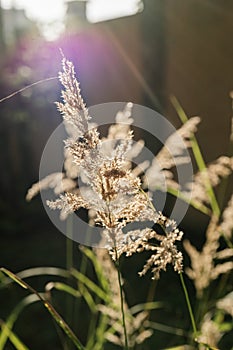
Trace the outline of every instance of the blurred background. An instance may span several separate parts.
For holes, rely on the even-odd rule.
[[[198,134],[198,139],[207,162],[228,153],[232,109],[229,94],[233,87],[233,2],[229,0],[175,0],[107,0],[66,0],[0,0],[0,100],[13,92],[39,80],[57,76],[57,72],[61,69],[61,48],[67,58],[73,61],[81,86],[83,96],[88,106],[111,101],[129,101],[149,107],[163,114],[177,127],[181,124],[170,101],[170,96],[175,95],[189,116],[199,115],[202,119]],[[49,221],[39,197],[28,204],[25,200],[26,191],[37,180],[40,160],[43,149],[50,134],[62,121],[53,102],[60,99],[60,86],[57,80],[50,80],[35,86],[0,103],[0,248],[0,265],[8,268],[16,272],[29,267],[38,266],[64,266],[66,261],[65,238]],[[8,305],[0,298],[0,317],[4,318],[14,305],[20,290],[16,287],[7,292]],[[33,343],[35,332],[46,332],[40,323],[33,328],[20,330],[33,349],[41,349],[40,341]],[[136,295],[131,296],[132,303],[139,302],[146,295],[145,284],[141,282]],[[137,266],[132,265],[133,274],[127,271],[129,293],[134,290],[134,273],[136,278]],[[191,215],[184,223],[185,229],[192,233],[193,228]],[[45,319],[45,314],[35,308],[34,318]],[[26,314],[23,320],[24,325],[32,322],[31,316]],[[173,317],[180,317],[178,304],[177,309],[172,311]],[[44,335],[51,343],[54,337],[48,332]],[[157,297],[164,294],[163,281]],[[78,265],[79,252],[74,246],[76,260]],[[161,336],[161,345],[166,343],[165,337]],[[40,288],[44,281],[37,285],[34,281],[34,286]],[[171,291],[166,291],[172,299]],[[200,216],[200,222],[206,219]],[[198,222],[195,227],[198,231]]]

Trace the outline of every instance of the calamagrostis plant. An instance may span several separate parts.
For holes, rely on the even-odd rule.
[[[233,169],[233,157],[221,156],[212,163],[208,164],[206,171],[199,171],[194,177],[192,184],[190,184],[192,187],[192,198],[197,201],[203,204],[210,204],[210,198],[207,192],[208,187],[208,183],[214,188],[219,185],[222,179],[228,176],[232,173]]]
[[[233,317],[233,292],[230,292],[224,297],[218,300],[215,305],[211,304],[211,310],[206,313],[203,318],[201,322],[200,329],[200,334],[198,337],[198,341],[201,345],[200,346],[200,350],[205,350],[207,347],[203,344],[208,344],[208,346],[215,349],[219,348],[218,346],[219,342],[224,335],[226,330],[232,329],[232,322],[227,323],[224,316],[225,314],[229,316]]]
[[[109,341],[127,348],[138,344],[151,335],[151,331],[147,326],[147,312],[141,312],[133,317],[124,297],[119,268],[119,259],[122,254],[126,256],[145,251],[152,253],[139,274],[141,276],[151,269],[154,278],[159,279],[161,270],[166,270],[167,264],[172,264],[175,271],[182,272],[183,257],[174,243],[181,240],[183,233],[178,230],[176,223],[155,210],[148,196],[142,189],[155,190],[167,190],[179,197],[180,185],[176,182],[173,172],[175,166],[184,164],[189,161],[183,153],[183,148],[176,138],[176,133],[170,136],[150,165],[147,160],[133,168],[131,160],[140,153],[144,145],[143,140],[133,143],[133,134],[131,127],[133,120],[131,114],[133,105],[129,102],[123,110],[117,113],[115,123],[109,127],[107,137],[100,137],[97,127],[93,125],[88,111],[81,96],[79,84],[76,79],[73,64],[63,57],[63,72],[59,73],[60,80],[64,87],[62,94],[63,102],[56,105],[63,116],[65,127],[69,137],[65,142],[64,157],[64,172],[51,174],[28,190],[27,199],[31,200],[41,189],[52,188],[59,197],[57,200],[47,202],[51,209],[61,209],[61,219],[65,219],[70,213],[82,207],[88,210],[91,225],[100,225],[103,229],[103,235],[109,255],[105,250],[94,250],[103,267],[106,277],[110,280],[118,280],[120,289],[110,282],[113,305],[99,305],[99,310],[108,316],[110,324],[116,331],[113,335],[111,331],[106,334]],[[190,204],[198,208],[206,208],[205,213],[209,213],[213,210],[206,234],[206,242],[200,252],[189,241],[185,240],[184,245],[191,259],[191,267],[186,269],[186,273],[194,282],[198,299],[202,298],[206,288],[221,275],[230,272],[233,268],[232,258],[233,248],[222,248],[220,241],[221,235],[230,240],[232,236],[233,222],[233,195],[221,216],[213,207],[214,192],[210,193],[220,183],[221,179],[230,175],[233,170],[233,157],[222,156],[195,174],[193,182],[187,184],[187,189],[192,191],[192,199]],[[213,308],[232,315],[232,292],[212,304],[212,309],[203,315],[198,335],[191,307],[182,275],[180,274],[195,336],[200,348],[216,347],[223,334],[215,321]],[[198,162],[198,156],[193,146],[195,142],[194,134],[200,121],[199,116],[185,120],[183,125],[177,132],[184,142],[186,148],[192,147],[199,169],[203,168]],[[145,228],[127,231],[127,225],[133,222],[144,222]],[[81,178],[82,184],[77,185],[77,177]],[[161,227],[158,234],[152,227]],[[119,321],[120,313],[122,317],[123,330]],[[184,191],[181,199],[187,200]],[[166,180],[166,189],[163,185]]]
[[[223,212],[222,217],[221,230],[227,238],[231,239],[233,230],[233,214],[232,216],[233,210],[233,195],[232,195],[226,207]]]
[[[171,263],[175,271],[182,272],[182,254],[176,250],[175,242],[181,240],[182,234],[176,226],[175,222],[165,217],[153,208],[148,197],[141,189],[141,179],[129,168],[128,153],[135,154],[135,149],[132,145],[133,133],[129,126],[131,122],[127,113],[122,113],[123,117],[126,116],[126,127],[122,128],[118,121],[118,136],[124,136],[123,140],[119,138],[112,148],[110,154],[106,154],[104,143],[100,138],[96,127],[91,128],[90,116],[81,96],[79,85],[76,79],[73,64],[63,57],[63,72],[59,73],[60,80],[65,89],[62,93],[63,103],[56,103],[66,123],[70,124],[73,130],[72,134],[65,142],[66,148],[72,157],[84,184],[76,193],[67,191],[54,201],[46,201],[51,209],[60,209],[64,216],[83,207],[95,213],[95,223],[103,227],[103,232],[109,252],[115,262],[123,252],[128,256],[136,252],[151,251],[152,255],[143,268],[142,275],[151,268],[154,278],[159,278],[160,271],[166,269],[166,265]],[[123,229],[130,222],[146,222],[150,221],[161,226],[165,235],[158,234],[151,228],[146,228],[142,230],[134,230],[124,233]],[[117,134],[116,128],[109,131],[110,139]],[[159,244],[154,244],[153,239]]]
[[[221,236],[221,225],[218,224],[218,219],[213,216],[211,220],[207,229],[206,236],[206,241],[203,247],[202,251],[199,251],[187,240],[184,241],[184,246],[189,255],[191,259],[191,268],[187,268],[186,271],[187,274],[194,282],[198,298],[202,297],[204,289],[208,287],[212,281],[216,279],[221,275],[233,270],[233,261],[229,261],[223,262],[223,260],[228,259],[233,257],[233,249],[229,248],[218,250],[220,246],[219,240]]]
[[[193,135],[197,130],[197,126],[200,121],[200,117],[192,117],[167,139],[164,145],[159,152],[155,157],[150,166],[146,171],[144,181],[145,182],[144,186],[146,186],[146,182],[148,182],[148,186],[150,190],[160,189],[165,190],[172,188],[178,190],[180,189],[180,185],[175,181],[174,176],[172,169],[176,167],[189,162],[190,158],[183,154],[184,148],[184,144],[186,148],[190,148],[191,144],[190,140]],[[165,179],[167,188],[164,188],[164,180]]]
[[[217,349],[218,343],[221,338],[223,334],[220,330],[218,326],[211,318],[211,314],[207,313],[204,318],[201,325],[201,334],[198,338],[198,342],[200,343],[199,349],[201,350],[212,349]],[[206,346],[208,343],[208,347]]]
[[[179,272],[187,300],[188,298],[182,275],[183,255],[177,250],[176,242],[182,239],[183,233],[177,228],[176,223],[155,210],[149,197],[141,188],[146,188],[145,182],[141,182],[142,173],[148,169],[146,176],[154,178],[153,174],[157,171],[157,178],[163,176],[172,188],[178,189],[179,185],[175,181],[171,170],[175,165],[187,163],[187,159],[183,156],[181,147],[177,145],[174,156],[175,162],[167,150],[167,146],[171,147],[174,135],[167,139],[167,143],[157,156],[157,161],[160,165],[160,169],[154,169],[155,161],[151,166],[147,160],[135,167],[132,166],[132,159],[138,155],[143,147],[144,141],[133,142],[133,132],[131,128],[133,121],[131,116],[132,104],[128,103],[123,110],[117,113],[115,124],[110,126],[106,138],[100,138],[98,130],[91,122],[91,118],[82,98],[72,62],[63,57],[62,64],[64,70],[58,74],[64,89],[62,93],[63,102],[57,103],[58,109],[63,116],[65,127],[69,136],[65,143],[64,158],[64,172],[51,174],[28,190],[27,199],[29,200],[43,189],[52,188],[59,197],[56,201],[47,201],[47,205],[52,209],[59,209],[61,219],[65,219],[69,214],[84,207],[88,212],[91,224],[101,226],[104,240],[109,254],[104,267],[111,270],[111,279],[118,278],[119,290],[113,287],[112,294],[116,305],[122,305],[115,308],[99,305],[101,312],[107,313],[112,323],[117,329],[118,336],[108,333],[109,340],[128,349],[128,345],[133,346],[142,342],[151,335],[151,331],[148,327],[147,312],[141,312],[136,315],[132,315],[124,299],[124,295],[119,267],[119,259],[122,254],[128,256],[148,250],[151,254],[139,275],[144,275],[148,270],[152,270],[152,278],[158,279],[162,270],[166,270],[167,264],[172,264],[175,271]],[[195,130],[200,118],[193,118],[178,130],[187,147],[190,147],[190,139]],[[127,225],[134,222],[144,222],[145,228],[128,231]],[[115,264],[117,270],[113,273],[110,265],[109,255]],[[188,304],[193,327],[195,333],[195,324],[190,305]],[[119,312],[121,312],[123,331],[119,324]],[[77,184],[77,177],[81,177],[81,183]],[[153,227],[160,227],[158,234]],[[100,251],[97,255],[104,254]]]

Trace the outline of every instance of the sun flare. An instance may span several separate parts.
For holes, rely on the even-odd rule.
[[[37,0],[33,1],[29,0],[1,0],[1,4],[3,8],[10,9],[8,8],[14,7],[17,9],[24,9],[27,17],[33,20],[44,23],[50,23],[58,20],[62,20],[65,15],[66,11],[66,7],[64,1],[65,0]]]
[[[35,1],[27,0],[0,0],[0,3],[3,9],[10,9],[14,7],[16,9],[23,9],[27,17],[37,23],[41,32],[46,39],[51,40],[57,39],[64,30],[64,21],[66,14],[68,3],[72,0],[33,0]],[[142,1],[138,0],[88,0],[86,7],[86,13],[87,21],[94,23],[113,19],[133,15],[139,12],[143,9]],[[87,1],[85,0],[76,0],[79,1]]]

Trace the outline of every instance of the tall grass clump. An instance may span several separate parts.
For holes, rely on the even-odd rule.
[[[52,188],[57,195],[57,199],[53,201],[48,198],[47,203],[51,210],[60,210],[60,220],[67,219],[70,213],[76,212],[82,208],[87,211],[90,226],[97,225],[102,228],[102,236],[101,245],[105,247],[92,249],[80,246],[82,261],[79,269],[74,267],[72,260],[67,261],[67,268],[62,270],[54,267],[40,268],[23,271],[17,275],[2,267],[1,283],[3,288],[14,281],[33,294],[21,302],[6,321],[1,321],[0,350],[10,341],[18,349],[28,349],[13,331],[14,324],[25,306],[36,301],[41,301],[57,324],[64,332],[70,342],[69,348],[92,350],[108,349],[110,343],[122,349],[143,349],[143,344],[148,344],[154,330],[167,333],[172,333],[181,338],[180,346],[172,349],[220,349],[221,340],[232,330],[233,303],[232,292],[229,288],[233,267],[232,256],[233,203],[232,194],[228,196],[229,201],[225,208],[220,208],[215,189],[219,187],[222,179],[231,175],[233,168],[233,156],[223,156],[206,166],[195,135],[200,117],[188,118],[176,99],[172,97],[172,102],[182,122],[182,126],[177,132],[194,156],[198,169],[191,182],[187,184],[187,190],[193,190],[191,200],[180,188],[173,171],[175,166],[187,162],[180,151],[179,146],[174,143],[174,135],[170,136],[151,164],[147,160],[134,168],[132,159],[139,154],[144,144],[142,139],[133,144],[132,117],[132,104],[128,103],[117,115],[115,124],[109,127],[107,136],[101,138],[98,128],[93,123],[82,97],[72,62],[63,57],[62,64],[63,70],[59,74],[60,81],[63,86],[62,97],[63,101],[57,103],[58,110],[62,114],[68,137],[65,141],[64,157],[65,157],[63,173],[53,173],[31,187],[26,195],[29,201],[43,189]],[[146,259],[138,274],[142,277],[149,272],[153,280],[158,281],[169,264],[179,276],[181,288],[178,293],[182,293],[189,315],[191,328],[187,330],[187,321],[184,322],[184,329],[154,322],[150,318],[150,310],[164,307],[161,302],[151,300],[131,307],[126,295],[121,267],[121,256],[128,257],[140,253]],[[205,241],[201,250],[199,250],[186,238],[183,244],[188,257],[186,264],[181,247],[183,233],[177,226],[176,222],[155,209],[149,193],[156,188],[163,190],[161,178],[166,178],[167,191],[181,200],[189,202],[193,207],[209,217],[208,228],[201,228]],[[78,321],[75,325],[75,331],[53,305],[53,294],[55,290],[65,294],[75,300],[77,314],[82,299],[84,300],[90,313],[90,320],[85,342],[81,342],[78,335]],[[63,280],[49,282],[41,294],[23,280],[28,277],[42,274],[55,275],[63,278]],[[185,284],[187,280],[192,281],[196,292],[196,300],[190,300],[189,291]],[[170,145],[175,149],[176,160],[168,151]],[[91,264],[95,276],[90,277],[87,271]],[[68,255],[72,249],[72,243],[67,239]],[[133,223],[140,224],[133,230],[126,229]],[[216,292],[212,292],[213,284],[219,282]],[[82,185],[78,184],[77,177],[81,177]]]

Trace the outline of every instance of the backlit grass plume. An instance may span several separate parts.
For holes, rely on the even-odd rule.
[[[199,117],[188,118],[176,99],[172,101],[183,124],[176,132],[170,135],[151,163],[146,159],[136,166],[132,160],[139,155],[145,144],[143,140],[133,142],[132,117],[133,103],[127,103],[124,108],[117,113],[114,124],[110,125],[105,136],[101,136],[100,129],[95,125],[83,100],[72,62],[63,57],[62,63],[63,69],[59,74],[60,81],[64,88],[62,92],[62,102],[58,102],[57,106],[63,118],[68,137],[65,141],[63,170],[49,175],[31,187],[27,194],[28,201],[43,189],[51,188],[58,198],[53,201],[47,199],[47,204],[51,209],[60,211],[60,217],[63,221],[70,214],[83,208],[88,212],[89,226],[101,226],[102,238],[101,245],[108,249],[93,249],[83,248],[82,252],[91,260],[98,277],[98,284],[94,284],[85,274],[85,264],[81,264],[80,271],[71,268],[70,260],[66,267],[78,282],[78,291],[65,285],[65,290],[75,297],[83,292],[83,296],[94,315],[90,328],[94,335],[87,339],[87,350],[92,348],[98,338],[95,349],[102,349],[105,342],[109,341],[126,350],[136,347],[152,335],[152,328],[185,336],[185,331],[157,323],[151,322],[144,304],[131,307],[124,289],[119,260],[122,255],[126,257],[143,252],[147,252],[147,259],[141,267],[140,277],[150,271],[153,279],[159,279],[162,271],[166,271],[167,265],[171,264],[179,274],[190,318],[192,329],[190,335],[191,347],[185,345],[181,348],[216,349],[225,334],[232,330],[232,324],[227,320],[232,313],[232,289],[225,289],[226,282],[233,270],[232,256],[233,252],[231,241],[233,224],[232,215],[233,202],[232,195],[228,194],[228,202],[224,210],[218,203],[216,190],[223,179],[231,175],[233,170],[233,157],[223,155],[213,162],[206,165],[197,141],[194,135],[200,121]],[[210,217],[209,224],[206,231],[202,230],[205,237],[202,249],[198,249],[186,239],[183,244],[189,256],[190,266],[185,268],[186,276],[193,281],[197,297],[196,301],[197,305],[193,312],[182,271],[183,267],[183,257],[176,245],[182,240],[183,234],[177,227],[176,222],[165,216],[154,208],[149,191],[165,191],[186,202]],[[187,164],[191,160],[184,152],[183,146],[191,149],[198,169],[192,180],[188,178],[184,188],[177,182],[176,166]],[[212,286],[219,282],[220,288],[214,293],[210,293]],[[149,303],[147,307],[157,307],[157,303]],[[197,237],[190,237],[192,243]],[[95,331],[96,323],[100,327]],[[92,292],[97,299],[92,298]]]
[[[182,272],[182,254],[176,250],[175,242],[181,240],[183,234],[177,228],[175,222],[165,217],[154,209],[147,195],[141,188],[141,180],[129,167],[128,155],[132,150],[133,132],[130,128],[130,122],[126,112],[121,115],[126,116],[125,120],[128,126],[120,132],[120,138],[107,153],[96,127],[92,128],[90,123],[91,118],[81,96],[79,85],[75,76],[74,65],[63,57],[63,72],[59,73],[60,80],[64,88],[62,92],[63,103],[57,103],[58,109],[62,113],[64,121],[72,126],[73,131],[65,142],[65,147],[70,154],[84,184],[76,193],[67,191],[54,201],[47,201],[48,206],[52,209],[59,209],[66,215],[81,208],[91,209],[95,214],[95,223],[101,226],[106,239],[106,243],[110,254],[115,262],[123,252],[128,256],[136,252],[151,251],[151,255],[140,274],[145,274],[151,267],[154,278],[159,278],[160,270],[166,270],[166,265],[171,263],[176,271]],[[139,222],[151,222],[151,227],[156,224],[162,227],[164,234],[158,234],[153,228],[145,228],[141,230],[135,230],[124,233],[123,229],[128,223]],[[108,135],[114,135],[113,129]]]

